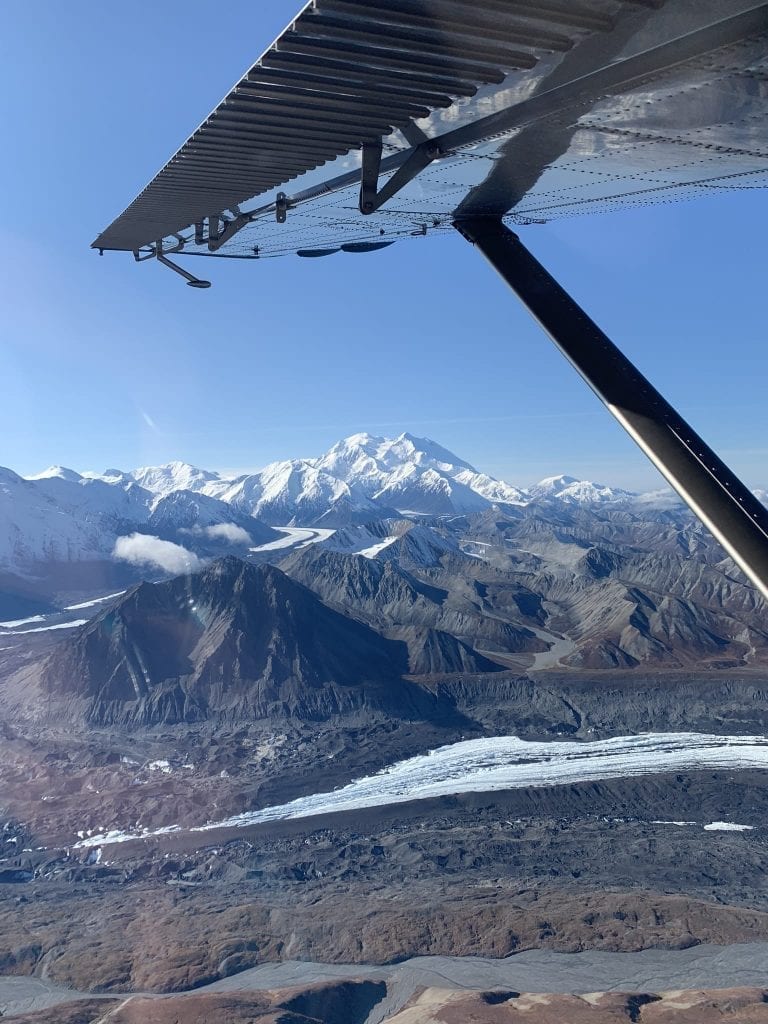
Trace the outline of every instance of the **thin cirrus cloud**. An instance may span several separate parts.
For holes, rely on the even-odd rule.
[[[203,564],[197,555],[182,546],[155,536],[135,533],[118,538],[113,549],[113,557],[137,565],[148,565],[160,568],[170,573],[181,573],[199,570]]]
[[[145,423],[149,428],[155,432],[160,433],[159,428],[154,420],[146,410],[140,409],[139,411],[141,416]]]

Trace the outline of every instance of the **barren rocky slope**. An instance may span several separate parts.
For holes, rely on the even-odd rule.
[[[99,606],[87,625],[48,621],[4,627],[0,682],[2,757],[0,764],[0,972],[33,973],[86,990],[171,992],[231,976],[258,963],[298,958],[330,962],[383,963],[422,953],[500,957],[526,948],[627,950],[768,939],[766,784],[761,770],[689,771],[443,798],[250,828],[176,833],[114,845],[76,846],[92,833],[194,826],[334,788],[444,744],[501,734],[584,743],[603,737],[687,730],[730,736],[768,734],[766,607],[701,530],[675,513],[538,504],[525,509],[488,510],[464,516],[350,526],[330,541],[215,562],[194,574],[140,586]],[[749,830],[706,831],[711,822],[727,822]],[[456,1005],[440,996],[434,1014],[454,1013]],[[258,1013],[300,1013],[269,1005]]]
[[[291,715],[301,720],[328,718],[367,705],[400,717],[422,717],[434,701],[428,693],[402,679],[409,667],[406,644],[384,638],[365,624],[325,606],[314,594],[270,565],[253,566],[232,557],[213,563],[202,572],[158,584],[143,584],[127,593],[66,639],[18,683],[28,715],[33,712],[30,695],[36,687],[47,710],[71,702],[91,724],[149,726],[224,717],[254,720]],[[433,633],[412,638],[420,656],[439,672],[465,667],[474,672],[494,666],[451,637]]]

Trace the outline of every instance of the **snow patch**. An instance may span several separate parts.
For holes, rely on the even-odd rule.
[[[91,830],[86,833],[86,838],[79,841],[73,845],[72,849],[86,849],[106,845],[131,841],[137,839],[167,835],[181,830],[180,825],[170,825],[151,831],[147,828],[133,831],[123,831],[116,829],[107,831],[103,829],[100,834],[94,835],[90,834]]]
[[[92,607],[107,601],[118,597],[126,592],[122,590],[120,591],[84,602],[75,604],[69,606],[65,606],[64,611],[74,611]]]
[[[87,623],[89,619],[77,619],[69,622],[60,623],[24,630],[9,631],[3,635],[24,635],[62,629],[66,629],[78,627]]]
[[[699,824],[694,821],[687,821],[665,820],[653,820],[649,823],[653,824],[668,825],[680,826],[678,827],[687,826],[696,826]]]
[[[0,627],[5,628],[13,628],[31,623],[45,621],[45,616],[41,615],[37,615],[17,620],[11,620],[0,622]]]
[[[293,547],[299,548],[328,539],[335,531],[331,529],[283,527],[274,527],[277,531],[285,535],[274,541],[265,544],[249,548],[252,553],[259,553]]]
[[[399,539],[398,536],[387,536],[381,541],[366,548],[363,548],[357,551],[357,554],[370,559],[374,558],[383,550]]]
[[[305,796],[288,803],[245,813],[190,829],[194,832],[253,825],[258,823],[390,805],[427,798],[462,793],[561,785],[605,779],[654,775],[668,771],[768,769],[768,737],[722,736],[691,733],[653,733],[591,741],[532,742],[513,737],[494,737],[458,742],[394,764],[373,775],[363,777],[337,790]],[[118,833],[119,839],[109,840],[103,836],[89,838],[76,845],[98,845],[110,841],[121,841],[178,830],[178,825],[148,833]],[[744,826],[730,826],[726,823],[711,823],[741,830]]]

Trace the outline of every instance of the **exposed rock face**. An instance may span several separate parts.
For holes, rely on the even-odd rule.
[[[428,579],[420,578],[394,558],[376,559],[329,550],[323,544],[297,551],[280,565],[291,577],[300,581],[337,609],[363,617],[378,628],[408,641],[412,673],[441,673],[498,671],[498,664],[478,654],[476,648],[503,653],[532,653],[546,650],[547,644],[535,635],[527,623],[538,621],[537,599],[522,586],[511,584],[512,595],[506,595],[510,607],[484,607],[483,596],[487,588],[471,580],[467,583],[451,569],[437,573],[439,586]]]
[[[466,1024],[469,1020],[481,1024],[517,1024],[523,1020],[528,1024],[615,1024],[715,1024],[722,1021],[737,1021],[741,1024],[761,1024],[768,1021],[768,1005],[761,989],[744,989],[656,993],[594,993],[587,996],[519,993],[501,990],[471,992],[429,988],[419,993],[400,1011],[386,1019],[388,1024]]]
[[[47,659],[41,671],[41,690],[50,698],[72,697],[82,701],[89,721],[100,724],[122,722],[145,724],[198,720],[217,715],[252,717],[295,714],[305,718],[321,718],[369,705],[406,717],[419,717],[432,699],[417,687],[401,681],[408,669],[406,644],[384,638],[371,628],[326,606],[314,594],[272,566],[252,566],[229,557],[192,576],[137,587],[68,638]]]
[[[161,999],[143,996],[133,996],[117,1000],[83,1000],[9,1018],[19,1024],[122,1024],[258,1024],[364,1024],[370,1012],[387,993],[384,981],[341,980],[294,988],[259,991],[196,993]]]
[[[119,1006],[121,1001],[109,999],[86,999],[58,1005],[36,1011],[14,1014],[7,1018],[17,1024],[94,1024],[104,1017],[109,1011],[114,1010]]]
[[[472,674],[502,671],[504,667],[479,654],[466,644],[445,631],[412,627],[398,630],[397,634],[406,640],[409,649],[410,673],[420,675],[438,675],[462,673]]]
[[[462,528],[463,546],[478,553],[495,570],[496,580],[486,571],[485,607],[496,614],[502,604],[510,618],[514,612],[504,594],[513,585],[525,587],[539,604],[539,624],[568,638],[572,650],[562,652],[558,664],[572,668],[608,670],[632,668],[642,665],[720,668],[764,664],[768,656],[768,607],[754,588],[750,586],[703,528],[683,513],[644,509],[554,506],[532,507],[514,513],[490,512],[468,518]]]
[[[322,545],[313,545],[297,552],[281,563],[281,568],[292,577],[311,589],[327,603],[351,613],[385,622],[407,622],[412,625],[433,625],[437,619],[441,605],[447,597],[447,592],[420,581],[415,576],[391,562],[384,562],[350,553],[341,553]]]

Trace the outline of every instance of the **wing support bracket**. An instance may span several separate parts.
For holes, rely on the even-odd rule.
[[[223,219],[223,227],[221,222],[217,223],[215,233],[212,228],[213,217],[209,217],[208,251],[215,252],[255,219],[251,213],[243,213],[238,210],[237,215],[231,219]],[[214,219],[219,222],[219,217]]]
[[[158,254],[156,258],[163,265],[172,270],[184,278],[189,286],[194,288],[203,289],[211,287],[211,282],[196,277],[173,262],[162,254]]]
[[[282,224],[286,222],[287,218],[287,212],[290,206],[290,201],[286,193],[280,191],[277,195],[275,202],[275,216],[276,222]]]
[[[362,161],[359,209],[362,214],[370,215],[379,209],[443,153],[437,141],[429,139],[416,145],[406,159],[395,171],[385,184],[379,189],[379,181],[382,159],[382,143],[380,139],[373,142],[367,142],[362,144]]]
[[[183,250],[185,242],[184,238],[180,236],[175,236],[179,239],[177,245],[168,250],[164,250],[162,238],[155,243],[154,255],[159,263],[183,277],[186,281],[188,286],[199,289],[209,288],[212,285],[210,281],[200,279],[182,268],[171,260],[163,253],[168,252],[175,253]]]
[[[763,595],[768,600],[768,511],[740,480],[524,246],[518,237],[496,217],[470,217],[454,221],[454,227],[469,241],[474,244],[541,325],[550,338],[622,426]]]

